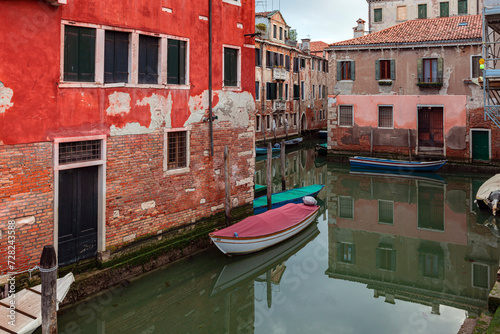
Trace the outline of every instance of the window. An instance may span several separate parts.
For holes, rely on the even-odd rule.
[[[277,36],[277,26],[275,25],[273,25],[273,38],[275,38],[276,40]]]
[[[297,113],[294,113],[293,116],[293,126],[296,127],[297,125]]]
[[[159,73],[158,71],[159,49],[159,44],[160,38],[146,35],[139,35],[139,52],[138,75],[138,84],[158,84]]]
[[[312,99],[315,99],[315,85],[312,85]]]
[[[339,196],[338,201],[339,214],[339,218],[353,219],[354,217],[354,201],[353,197],[347,196]]]
[[[255,51],[255,66],[259,67],[262,66],[262,50],[260,48],[256,48]]]
[[[394,223],[394,201],[382,200],[378,199],[378,219],[379,223],[384,224],[388,224],[393,225]]]
[[[238,56],[239,50],[234,48],[224,47],[224,87],[238,87]]]
[[[482,72],[480,69],[479,65],[479,61],[481,58],[481,56],[472,56],[471,59],[471,78],[477,78],[481,76],[482,76]]]
[[[399,21],[403,21],[407,19],[407,11],[406,6],[398,6],[397,9],[397,20]]]
[[[129,44],[130,34],[126,32],[114,31],[105,31],[105,48],[104,79],[104,83],[113,83],[122,82],[127,83],[129,80],[129,75],[128,71],[129,67]]]
[[[289,98],[289,86],[286,82],[285,87],[285,100],[287,100],[288,102]]]
[[[294,73],[298,73],[299,71],[299,58],[294,58],[293,61],[293,69]]]
[[[74,163],[97,160],[101,160],[101,153],[102,140],[90,140],[86,141],[66,142],[59,143],[58,152],[58,161],[59,165],[69,164]]]
[[[337,64],[337,81],[346,80],[354,80],[355,76],[355,71],[354,62],[352,61],[338,61]]]
[[[296,100],[300,100],[300,87],[301,86],[293,84],[293,99]]]
[[[271,120],[270,115],[266,115],[266,127],[268,130],[271,129]]]
[[[349,106],[341,105],[339,107],[339,126],[344,126],[349,127],[353,126],[353,106]]]
[[[304,59],[300,59],[301,65],[301,69],[305,69],[306,65],[306,60]]]
[[[378,109],[378,127],[381,128],[393,128],[393,106],[379,106]]]
[[[395,61],[393,60],[378,60],[377,59],[375,69],[376,67],[376,80],[394,80],[395,78]]]
[[[266,100],[276,100],[277,98],[277,83],[266,82]]]
[[[473,263],[472,266],[472,286],[481,288],[488,289],[490,288],[489,279],[489,268],[487,265],[479,263]]]
[[[448,17],[449,15],[449,2],[440,2],[440,17]]]
[[[315,60],[313,59],[311,59],[311,70],[314,71],[315,69]]]
[[[281,26],[279,29],[279,39],[282,40],[283,40],[283,29]]]
[[[261,131],[261,117],[260,115],[256,115],[256,130],[257,132]]]
[[[374,10],[374,22],[382,22],[382,8],[377,8],[375,9]]]
[[[322,85],[318,85],[318,99],[321,99],[322,95]]]
[[[419,4],[418,7],[418,19],[426,19],[427,17],[427,4]]]
[[[396,269],[396,251],[390,246],[382,246],[377,248],[376,249],[376,265],[378,269],[390,271],[395,271]]]
[[[187,42],[173,39],[169,39],[167,45],[168,43],[167,64],[167,84],[186,84],[186,43]]]
[[[188,142],[187,131],[167,131],[167,170],[178,169],[183,168],[188,166],[187,152]]]
[[[305,85],[304,81],[301,81],[301,99],[304,100],[305,100]]]
[[[278,84],[278,97],[281,101],[283,98],[283,83],[281,82],[279,83]]]
[[[343,263],[354,264],[355,262],[355,246],[354,244],[344,243],[339,243],[338,246],[338,260]]]
[[[285,57],[285,67],[286,71],[290,71],[290,57],[291,56],[287,55]]]
[[[95,82],[95,51],[96,29],[65,25],[64,50],[64,81],[87,82]]]
[[[260,82],[256,81],[255,84],[255,98],[258,102],[260,99]]]
[[[417,63],[418,69],[418,77],[420,83],[442,83],[443,73],[443,58],[427,58],[425,59],[418,59]]]
[[[468,9],[467,0],[458,0],[458,15],[467,15],[468,11]]]

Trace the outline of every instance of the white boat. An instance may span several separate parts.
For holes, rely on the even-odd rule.
[[[301,231],[309,225],[315,218],[320,207],[316,205],[311,205],[290,203],[275,209],[269,210],[263,213],[249,217],[235,224],[223,229],[215,231],[209,234],[210,237],[215,244],[224,254],[233,255],[252,253],[276,244],[293,236]]]
[[[41,284],[32,288],[26,288],[16,293],[15,296],[11,296],[0,300],[0,334],[4,333],[27,334],[32,333],[42,324],[41,303]],[[61,278],[57,279],[57,295],[56,308],[59,309],[59,304],[65,297],[71,285],[74,281],[74,277],[72,273],[68,273],[67,275]],[[15,300],[15,312],[14,310],[15,320],[14,325],[9,324],[11,312],[11,300]]]
[[[497,174],[492,177],[483,183],[476,193],[476,202],[479,208],[484,210],[491,209],[494,216],[498,209],[498,203],[500,200],[500,174]]]

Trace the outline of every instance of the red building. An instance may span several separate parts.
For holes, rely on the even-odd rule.
[[[15,221],[16,271],[22,271],[37,265],[44,244],[55,244],[61,265],[102,254],[105,259],[109,252],[145,236],[161,233],[173,227],[194,223],[224,209],[224,180],[223,149],[228,144],[231,154],[232,205],[237,207],[253,201],[254,152],[254,123],[255,43],[251,35],[255,27],[254,1],[228,0],[174,0],[98,1],[94,0],[22,1],[0,2],[0,56],[2,60],[0,68],[0,277],[7,272],[7,222]],[[209,102],[209,74],[212,78],[212,109]],[[210,52],[210,23],[212,27],[212,47]],[[210,108],[213,112],[212,123],[209,117]]]

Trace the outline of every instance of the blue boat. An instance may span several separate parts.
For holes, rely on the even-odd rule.
[[[277,208],[289,203],[302,203],[303,196],[311,196],[315,198],[324,186],[316,184],[308,186],[289,190],[277,193],[271,195],[272,209]],[[258,214],[267,211],[267,196],[263,196],[256,198],[253,202],[254,214]]]
[[[443,166],[448,160],[428,161],[407,161],[387,159],[380,159],[376,158],[364,157],[355,156],[355,157],[349,159],[351,167],[352,168],[378,169],[398,171],[433,172],[437,170]]]
[[[265,147],[256,147],[256,155],[262,155],[267,154],[267,148]],[[272,147],[272,153],[278,153],[282,150],[281,149],[280,147]]]

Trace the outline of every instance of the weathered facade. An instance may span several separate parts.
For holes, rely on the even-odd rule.
[[[369,33],[377,32],[397,24],[416,19],[430,19],[444,17],[470,15],[481,15],[483,4],[483,0],[454,0],[446,1],[426,0],[417,2],[412,0],[367,0],[369,7],[369,18],[368,22],[369,28]]]
[[[329,48],[330,71],[337,74],[331,77],[332,94],[329,103],[329,149],[341,151],[394,153],[404,155],[412,154],[440,156],[460,160],[496,160],[500,157],[497,150],[491,150],[494,136],[485,143],[475,141],[476,131],[490,133],[491,125],[479,118],[483,116],[482,90],[476,81],[480,75],[478,62],[481,54],[481,17],[469,16],[410,21],[379,32],[350,40],[333,44]]]
[[[0,223],[0,276],[9,271],[22,271],[37,265],[43,245],[54,244],[58,250],[59,264],[65,264],[101,254],[105,257],[111,252],[146,236],[159,234],[172,228],[196,222],[224,209],[224,147],[229,145],[232,206],[239,206],[251,203],[253,196],[254,158],[254,42],[250,34],[254,32],[254,1],[213,0],[213,21],[212,56],[209,52],[209,1],[137,1],[125,4],[120,1],[70,0],[59,6],[40,1],[5,1],[0,4],[0,38],[5,44],[0,50],[0,160],[1,164]],[[15,222],[16,268],[7,270],[7,222]],[[213,78],[213,119],[209,120],[209,71]]]
[[[310,53],[310,40],[304,40],[299,49],[296,42],[288,39],[289,27],[278,10],[271,12],[256,13],[256,31],[261,32],[261,36],[256,38],[256,66],[255,70],[256,104],[256,140],[261,141],[276,137],[278,139],[308,131],[326,127],[327,67],[327,63],[323,55],[316,56]]]

